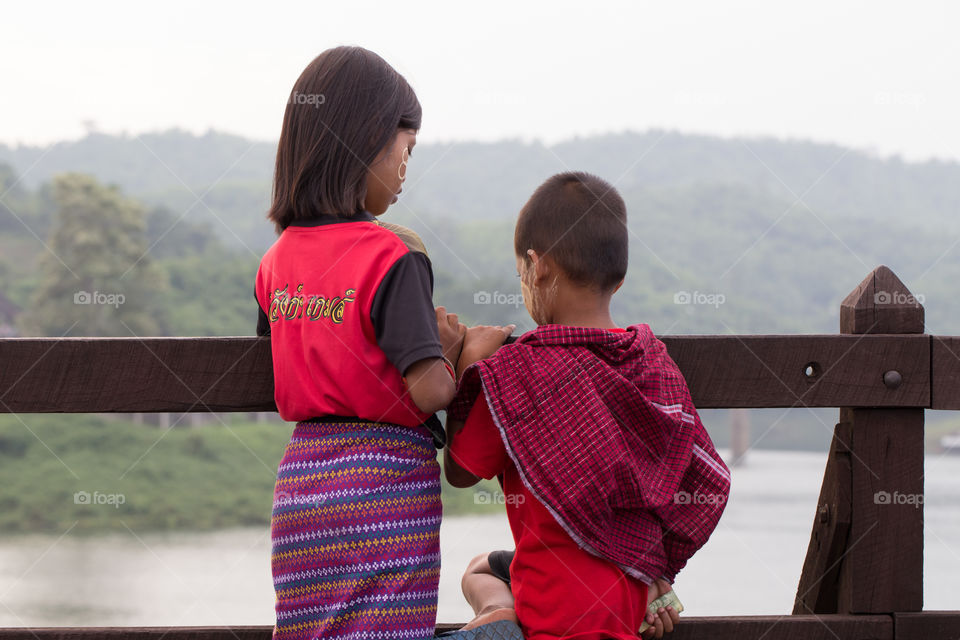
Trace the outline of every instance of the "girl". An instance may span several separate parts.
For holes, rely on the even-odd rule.
[[[441,307],[432,308],[432,268],[417,235],[376,220],[398,197],[421,120],[421,105],[407,81],[376,54],[355,46],[327,50],[310,63],[295,83],[285,113],[277,154],[270,218],[281,236],[261,260],[256,282],[259,307],[258,335],[271,335],[276,404],[282,419],[297,422],[278,469],[272,513],[272,563],[277,618],[273,638],[428,638],[434,634],[439,569],[440,481],[434,441],[426,422],[452,399],[455,388],[450,358],[456,362],[465,329]]]

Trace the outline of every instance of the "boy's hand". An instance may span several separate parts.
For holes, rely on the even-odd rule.
[[[679,613],[671,606],[660,609],[656,615],[648,613],[645,620],[650,626],[639,635],[644,640],[652,638],[660,639],[667,633],[671,633],[679,622]],[[671,584],[662,578],[655,581],[648,590],[648,605],[664,594],[672,590]]]
[[[456,370],[463,346],[465,334],[467,330],[466,326],[459,322],[457,314],[453,314],[447,313],[445,307],[441,306],[435,308],[439,333],[444,356],[452,363]]]
[[[658,639],[663,638],[665,633],[671,633],[679,622],[679,614],[671,607],[667,607],[660,612],[656,617],[648,614],[647,620],[652,625],[639,635],[644,640],[648,640],[652,638]]]
[[[458,379],[464,370],[472,364],[493,354],[513,332],[516,326],[512,324],[505,326],[494,326],[480,325],[468,328],[465,335],[461,355],[457,364],[457,375]]]

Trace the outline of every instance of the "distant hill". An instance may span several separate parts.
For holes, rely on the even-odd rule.
[[[418,213],[452,217],[458,220],[511,219],[534,188],[548,175],[570,169],[592,171],[615,183],[619,189],[680,188],[701,184],[737,185],[792,205],[798,197],[826,219],[844,218],[937,230],[960,230],[960,165],[953,162],[906,163],[897,158],[879,158],[860,151],[811,142],[768,139],[729,139],[664,131],[649,131],[575,139],[551,146],[515,141],[418,145],[412,163],[403,203]],[[161,204],[176,210],[195,206],[192,215],[220,225],[213,214],[230,211],[229,228],[217,229],[228,243],[243,242],[258,250],[273,240],[268,226],[260,224],[268,204],[276,145],[213,131],[199,137],[179,130],[133,136],[112,136],[95,133],[79,140],[45,147],[0,147],[0,163],[10,164],[26,186],[36,187],[58,172],[83,170],[151,204]],[[207,206],[194,203],[200,195]]]
[[[140,196],[175,189],[192,189],[199,195],[206,187],[226,177],[236,181],[270,181],[276,149],[276,143],[256,142],[237,136],[212,131],[199,137],[181,130],[172,130],[133,136],[92,133],[78,140],[61,142],[45,147],[0,145],[0,163],[10,164],[22,178],[24,185],[34,188],[47,181],[55,174],[70,171],[80,171],[96,176],[101,182],[120,185],[128,194]]]
[[[593,171],[614,183],[627,200],[632,240],[631,271],[616,304],[622,313],[672,332],[783,331],[836,331],[838,302],[872,267],[885,262],[928,301],[928,321],[941,332],[959,329],[960,306],[952,289],[960,274],[952,240],[960,228],[960,164],[937,162],[910,164],[832,145],[768,139],[729,139],[664,131],[649,131],[575,139],[551,146],[513,141],[417,145],[402,200],[386,215],[420,232],[433,256],[440,292],[467,308],[467,316],[488,322],[501,317],[528,323],[522,308],[477,307],[472,296],[479,290],[513,291],[512,226],[516,213],[539,182],[555,172],[571,169]],[[82,169],[163,211],[158,233],[173,226],[184,243],[185,223],[208,228],[222,243],[255,260],[276,238],[265,218],[276,145],[215,132],[200,136],[174,130],[139,136],[94,135],[44,148],[0,146],[0,160],[22,177],[21,188],[37,188],[58,172]],[[724,294],[725,304],[713,309],[672,304],[674,294],[682,290]],[[20,224],[0,218],[0,228],[16,232]],[[176,233],[163,236],[169,246]]]

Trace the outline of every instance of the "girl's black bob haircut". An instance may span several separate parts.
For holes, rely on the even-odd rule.
[[[422,110],[417,96],[406,80],[377,54],[360,47],[344,46],[325,50],[306,67],[294,85],[286,106],[277,152],[271,205],[267,218],[274,222],[279,235],[292,221],[315,219],[324,215],[352,216],[364,209],[367,171],[377,156],[394,138],[399,129],[420,130]]]

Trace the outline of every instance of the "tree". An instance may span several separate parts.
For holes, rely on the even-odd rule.
[[[124,197],[117,187],[101,185],[93,176],[71,173],[54,177],[52,190],[57,212],[47,244],[49,250],[40,258],[41,282],[27,310],[21,317],[21,329],[24,335],[122,336],[158,334],[162,328],[155,299],[165,286],[164,279],[151,262],[148,250],[144,209],[138,202]]]

